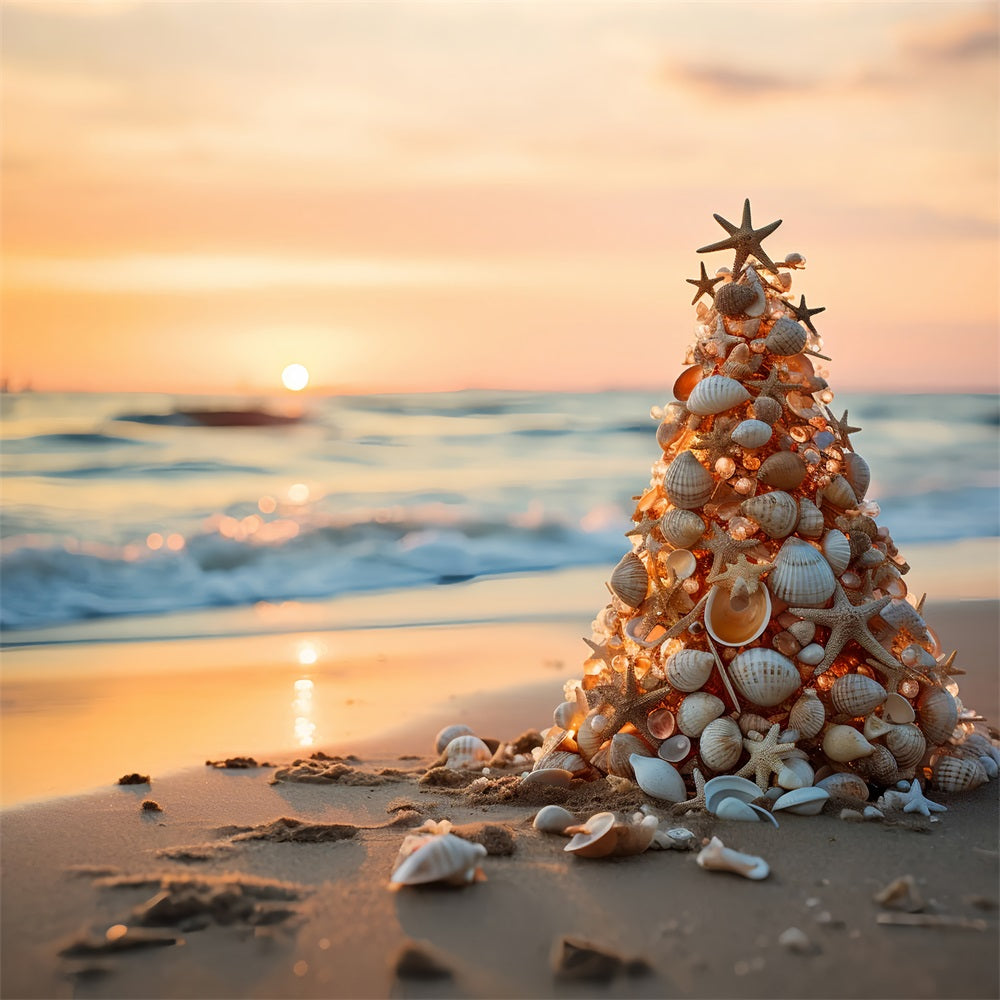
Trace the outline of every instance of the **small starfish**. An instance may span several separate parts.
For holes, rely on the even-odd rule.
[[[904,813],[918,813],[926,817],[930,816],[931,812],[942,812],[947,811],[947,807],[931,801],[924,796],[919,780],[914,778],[909,789],[905,794],[893,793],[894,803],[902,807]]]
[[[815,667],[814,676],[821,674],[829,668],[847,643],[853,640],[874,656],[879,662],[895,669],[899,664],[877,640],[867,623],[891,602],[890,596],[856,606],[851,603],[838,580],[835,586],[833,606],[829,609],[815,608],[788,608],[791,613],[801,618],[812,621],[829,629],[830,633],[826,643],[826,651],[823,660]]]
[[[737,424],[735,419],[724,419],[716,417],[710,430],[699,433],[690,447],[695,451],[709,452],[710,461],[714,463],[718,458],[727,455],[738,447],[731,437],[731,433]]]
[[[700,261],[701,276],[697,279],[685,279],[687,283],[696,285],[697,291],[690,305],[696,304],[703,294],[707,294],[714,299],[714,286],[724,278],[721,275],[714,278],[709,278],[703,261]]]
[[[671,812],[684,813],[696,810],[706,811],[705,792],[706,779],[698,768],[694,768],[692,772],[692,776],[695,783],[695,793],[694,797],[683,802],[674,804],[671,808]]]
[[[734,561],[723,571],[709,573],[706,582],[719,584],[732,591],[738,580],[744,580],[746,587],[746,594],[751,595],[756,592],[760,584],[760,577],[769,572],[773,567],[773,563],[768,562],[760,563],[751,563],[746,557],[744,553],[740,552]]]
[[[790,391],[802,392],[804,386],[798,382],[783,382],[778,367],[774,366],[763,381],[749,381],[744,383],[747,389],[758,394],[758,398],[763,397],[770,397],[785,407],[785,394]]]
[[[626,671],[620,683],[611,683],[598,685],[585,692],[589,706],[593,709],[607,706],[612,709],[613,714],[609,724],[605,729],[605,733],[618,732],[627,723],[631,723],[639,732],[642,737],[655,746],[659,741],[648,731],[647,717],[651,710],[664,698],[666,691],[662,689],[654,689],[648,692],[643,692],[635,675],[635,664],[630,660]]]
[[[786,302],[786,308],[795,315],[796,320],[804,324],[815,336],[817,333],[811,321],[811,316],[824,311],[826,307],[818,307],[810,310],[807,306],[805,296],[801,294],[799,306],[795,306],[792,302]]]
[[[848,414],[849,412],[846,408],[842,416],[838,421],[835,417],[832,422],[836,429],[839,436],[843,439],[846,444],[851,445],[849,434],[859,432],[863,429],[860,427],[851,426],[848,421]]]
[[[672,625],[683,615],[691,610],[692,606],[691,598],[683,588],[684,580],[676,580],[669,589],[665,588],[658,575],[654,574],[654,591],[645,601],[641,607],[642,621],[640,627],[646,636],[657,624],[666,627]]]
[[[707,592],[695,605],[689,613],[679,620],[666,631],[659,641],[661,643],[668,639],[678,637],[690,628],[699,618],[703,612],[706,603],[708,598]]]
[[[603,661],[610,667],[615,656],[620,654],[625,650],[620,641],[613,643],[612,639],[618,637],[610,637],[602,643],[598,644],[587,638],[582,639],[593,650],[593,655],[588,659],[598,659]]]
[[[713,553],[713,562],[710,571],[709,578],[720,574],[724,565],[735,562],[739,555],[756,547],[759,543],[757,539],[736,540],[715,521],[712,528],[712,535],[704,543],[704,547]]]
[[[766,791],[770,783],[770,775],[778,770],[782,763],[782,759],[795,749],[794,743],[779,743],[780,724],[773,724],[767,735],[756,740],[748,736],[743,742],[744,747],[750,754],[750,759],[735,775],[739,777],[748,777],[752,772],[756,783],[762,791]]]
[[[633,529],[625,532],[626,537],[642,535],[643,547],[652,557],[656,555],[665,543],[661,542],[651,535],[652,530],[658,526],[660,518],[656,517],[650,517],[648,512],[644,511],[641,519]]]
[[[698,254],[728,249],[736,249],[736,254],[733,270],[734,275],[739,273],[746,259],[752,255],[764,265],[770,272],[777,273],[778,269],[762,249],[761,241],[776,230],[781,224],[783,220],[777,220],[755,231],[752,227],[750,199],[745,199],[741,223],[739,228],[716,213],[712,216],[729,234],[728,238],[698,249]]]
[[[893,667],[871,658],[866,658],[866,663],[871,667],[881,673],[884,677],[886,690],[890,693],[898,692],[899,685],[903,680],[911,677],[927,682],[927,678],[923,674],[897,661]]]

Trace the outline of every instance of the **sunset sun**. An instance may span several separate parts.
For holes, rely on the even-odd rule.
[[[286,366],[282,371],[281,378],[283,385],[288,389],[292,391],[299,391],[305,388],[309,380],[309,373],[305,366],[297,363],[293,363]]]

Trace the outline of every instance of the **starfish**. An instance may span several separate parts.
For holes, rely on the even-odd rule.
[[[696,285],[697,291],[690,305],[695,305],[702,295],[707,294],[714,298],[714,285],[723,280],[721,275],[714,278],[709,278],[703,261],[700,262],[701,275],[699,279],[685,279],[687,283]]]
[[[737,447],[736,443],[731,439],[731,432],[738,422],[734,419],[724,419],[716,417],[710,430],[699,433],[694,440],[691,449],[710,453],[710,461],[714,462],[718,458],[727,455]]]
[[[899,662],[892,666],[870,658],[866,658],[866,663],[874,669],[879,671],[884,677],[886,690],[890,693],[898,692],[899,685],[904,679],[912,677],[922,680],[926,683],[927,679],[923,674]]]
[[[773,567],[773,563],[768,562],[760,563],[751,563],[746,557],[744,553],[740,552],[735,559],[724,571],[710,572],[706,582],[719,584],[732,591],[738,580],[744,580],[746,587],[746,594],[751,595],[756,592],[760,584],[760,577],[769,572]]]
[[[659,640],[660,644],[668,639],[679,636],[689,629],[699,618],[703,612],[706,603],[708,598],[707,592],[695,605],[690,612],[671,626]]]
[[[787,302],[786,307],[795,317],[799,322],[804,324],[814,335],[817,333],[811,321],[811,316],[824,311],[826,307],[819,307],[812,309],[808,309],[805,296],[801,294],[799,306],[795,306],[792,302]]]
[[[625,533],[626,537],[641,535],[643,540],[643,548],[653,556],[657,554],[664,544],[651,535],[652,530],[658,526],[660,518],[656,517],[650,517],[648,513],[644,511],[641,520],[637,522],[635,527]]]
[[[957,650],[953,650],[948,656],[938,663],[938,666],[931,671],[943,684],[947,684],[950,677],[967,674],[965,670],[955,667],[954,662],[957,656]]]
[[[925,798],[919,780],[914,779],[911,783],[908,791],[904,794],[893,791],[886,792],[884,798],[891,796],[890,803],[897,807],[902,807],[904,813],[918,813],[926,817],[930,816],[931,812],[946,812],[948,808]]]
[[[741,223],[739,228],[716,213],[713,217],[729,234],[728,238],[698,249],[698,254],[728,249],[736,249],[736,255],[732,273],[738,274],[747,258],[752,255],[764,265],[770,272],[777,273],[778,269],[761,248],[761,241],[776,230],[781,224],[782,220],[778,220],[754,231],[752,227],[750,199],[745,199]]]
[[[706,779],[698,768],[694,768],[692,772],[692,776],[695,783],[695,793],[694,797],[683,802],[672,805],[671,812],[684,813],[695,810],[706,811],[705,792]]]
[[[895,669],[899,664],[875,638],[868,625],[869,620],[889,604],[892,598],[888,596],[856,606],[851,604],[838,580],[835,586],[833,607],[828,609],[816,608],[788,608],[792,614],[830,629],[824,659],[815,667],[814,676],[821,674],[829,668],[847,643],[853,640],[869,652],[881,663]]]
[[[585,692],[590,709],[608,707],[612,709],[613,715],[605,732],[618,732],[627,723],[631,723],[639,732],[642,737],[655,746],[659,741],[648,731],[647,717],[650,712],[664,697],[666,693],[663,689],[654,689],[648,692],[643,692],[636,678],[634,664],[630,659],[627,669],[620,683],[609,683],[596,686]]]
[[[598,659],[603,661],[610,667],[615,656],[620,654],[625,650],[620,641],[616,643],[612,643],[612,638],[618,637],[610,637],[603,642],[598,644],[589,639],[585,638],[582,640],[593,650],[593,655],[588,659]]]
[[[832,422],[836,428],[839,435],[843,439],[846,444],[851,445],[849,435],[852,433],[860,432],[863,428],[851,426],[848,422],[848,415],[849,411],[846,408],[842,416],[838,421],[834,418]]]
[[[759,788],[765,792],[769,786],[771,773],[776,772],[781,765],[782,759],[795,749],[794,743],[779,743],[780,724],[774,724],[766,736],[755,739],[748,737],[743,740],[744,747],[750,754],[750,759],[735,775],[739,777],[747,777],[752,773]]]
[[[785,405],[785,393],[792,391],[802,392],[804,386],[798,382],[792,382],[786,383],[781,380],[781,374],[775,365],[764,380],[744,383],[749,391],[757,391],[758,397],[770,397],[783,406]]]
[[[709,578],[720,574],[724,565],[735,562],[739,555],[756,547],[759,543],[757,539],[736,540],[716,521],[713,525],[711,538],[704,542],[704,547],[713,553],[713,563],[710,571]]]
[[[642,618],[641,626],[646,636],[657,624],[666,627],[675,623],[679,617],[691,610],[692,604],[690,597],[683,588],[684,580],[676,580],[669,589],[664,587],[658,575],[654,574],[654,592],[646,599],[641,608]]]

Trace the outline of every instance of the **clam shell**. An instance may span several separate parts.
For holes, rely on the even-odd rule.
[[[699,739],[699,757],[705,766],[714,772],[724,772],[736,764],[743,752],[743,736],[737,723],[729,717],[713,719],[704,729]]]
[[[818,735],[825,721],[825,708],[814,688],[806,688],[791,708],[788,721],[789,727],[798,730],[802,739],[811,739]]]
[[[704,533],[706,527],[704,521],[691,510],[673,508],[669,510],[661,517],[659,527],[661,533],[666,540],[678,548],[687,549],[700,539]]]
[[[905,724],[913,722],[916,716],[912,704],[904,697],[896,692],[888,695],[884,704],[883,713],[888,722],[896,724]]]
[[[849,674],[836,678],[830,691],[831,702],[838,713],[855,718],[866,716],[886,700],[887,692],[885,688],[873,679],[862,674]]]
[[[441,882],[452,884],[465,884],[475,881],[478,861],[488,853],[484,846],[448,833],[430,836],[427,841],[405,857],[395,868],[390,879],[390,885],[411,885]]]
[[[657,757],[645,757],[634,754],[630,761],[634,771],[636,782],[645,793],[661,800],[672,802],[681,802],[687,797],[684,781],[679,772],[670,763]]]
[[[733,599],[731,592],[722,587],[714,586],[710,592],[704,611],[704,621],[706,629],[711,637],[723,645],[735,647],[751,642],[762,634],[770,620],[771,608],[770,594],[765,586],[759,586],[755,592],[742,601]]]
[[[678,728],[682,734],[691,738],[698,737],[709,723],[723,714],[725,707],[723,701],[716,696],[705,692],[697,691],[684,698],[675,714]]]
[[[757,471],[757,481],[776,489],[785,490],[797,488],[804,481],[806,474],[806,467],[802,460],[797,454],[786,451],[780,451],[768,456]]]
[[[676,722],[673,712],[665,708],[656,709],[647,716],[646,725],[649,732],[655,739],[664,740],[672,736],[676,728]]]
[[[685,548],[673,550],[667,557],[666,564],[673,573],[677,580],[685,580],[694,574],[697,568],[697,558]]]
[[[445,727],[440,730],[435,738],[435,749],[438,754],[442,754],[450,742],[457,737],[464,735],[474,735],[474,731],[466,725],[462,724],[455,724]]]
[[[714,814],[720,802],[729,797],[735,798],[742,802],[749,803],[761,797],[761,791],[754,781],[733,775],[720,775],[710,779],[705,783],[704,794],[706,811]]]
[[[680,436],[686,427],[690,414],[685,405],[679,402],[673,402],[664,407],[664,416],[657,430],[656,435],[657,442],[664,451],[668,450]]]
[[[822,489],[822,502],[840,509],[847,509],[856,507],[858,500],[848,480],[842,475],[838,474],[833,477],[829,485]]]
[[[746,735],[751,732],[758,732],[762,734],[768,733],[772,724],[768,719],[756,713],[748,712],[744,712],[739,717],[737,721],[742,733]]]
[[[958,722],[958,708],[954,698],[945,688],[925,688],[917,702],[917,709],[918,724],[931,746],[945,743],[951,736]]]
[[[658,757],[672,764],[680,763],[689,755],[691,748],[691,741],[689,737],[679,733],[663,740],[657,752]]]
[[[851,545],[846,535],[837,529],[832,529],[824,535],[821,544],[823,553],[834,572],[838,576],[846,570],[851,560]]]
[[[947,792],[962,792],[971,790],[987,782],[989,778],[985,769],[978,759],[946,755],[940,755],[932,766],[931,784],[933,788]]]
[[[460,768],[473,767],[483,764],[492,757],[492,752],[484,741],[471,734],[462,734],[449,741],[444,751],[447,759],[446,766],[450,768]]]
[[[714,478],[701,464],[689,450],[680,454],[668,466],[664,476],[664,488],[670,501],[675,507],[688,510],[702,506],[713,493],[715,486]]]
[[[778,317],[765,339],[765,347],[773,354],[779,356],[791,356],[800,353],[806,345],[808,337],[806,329],[799,323],[789,317]]]
[[[668,683],[676,690],[687,693],[699,690],[708,679],[715,665],[714,656],[709,652],[691,649],[682,649],[669,658],[664,669]]]
[[[754,401],[751,407],[751,411],[755,419],[772,425],[782,417],[782,406],[778,401],[770,397],[764,396],[759,396]]]
[[[692,391],[687,401],[688,409],[693,413],[703,416],[724,412],[750,399],[750,392],[738,381],[723,375],[710,375],[699,382]]]
[[[867,801],[870,793],[867,783],[858,775],[848,772],[837,772],[817,782],[816,787],[826,790],[833,797],[858,799],[862,801]]]
[[[748,285],[738,284],[731,281],[719,287],[715,294],[714,305],[716,310],[723,315],[733,317],[744,314],[746,308],[752,306],[757,298],[757,291]]]
[[[615,849],[618,842],[618,831],[616,827],[616,818],[613,812],[602,812],[590,817],[584,824],[569,827],[566,832],[572,832],[571,840],[564,846],[564,851],[583,857],[594,858],[609,856]]]
[[[553,713],[553,721],[556,726],[566,730],[576,730],[582,721],[583,717],[579,706],[576,701],[564,701],[557,706]]]
[[[927,742],[925,736],[915,724],[895,725],[885,736],[883,741],[896,760],[900,770],[905,771],[919,763],[926,752]]]
[[[747,419],[738,424],[731,433],[732,440],[747,449],[754,449],[763,446],[771,438],[773,431],[771,425],[763,421],[755,419]]]
[[[869,755],[873,750],[873,746],[860,731],[851,726],[843,725],[833,725],[828,728],[823,736],[822,747],[825,754],[830,760],[840,763],[845,763]]]
[[[794,530],[799,518],[799,504],[791,495],[783,491],[776,490],[759,494],[743,502],[740,506],[740,511],[760,526],[769,537],[776,539],[785,538]]]
[[[700,851],[696,858],[698,865],[706,869],[731,872],[753,880],[760,880],[766,878],[770,870],[766,861],[759,857],[738,852],[726,847],[717,837],[713,837],[707,846]]]
[[[715,815],[723,819],[739,821],[747,821],[758,822],[760,817],[752,806],[735,798],[727,797],[718,804]]]
[[[836,579],[829,564],[821,553],[809,543],[791,536],[782,545],[774,561],[774,566],[768,577],[768,587],[774,596],[791,606],[802,607],[820,607],[833,595],[836,585]]]
[[[532,770],[559,769],[567,771],[575,775],[588,770],[589,764],[581,754],[567,750],[554,750],[544,755],[539,757]]]
[[[858,500],[863,499],[868,489],[871,479],[871,472],[867,462],[859,454],[852,452],[846,452],[843,460],[845,470],[844,474]]]
[[[787,792],[776,799],[772,806],[773,813],[780,811],[802,815],[816,815],[821,812],[830,795],[825,789],[816,787],[800,787]]]
[[[573,773],[559,768],[544,768],[531,771],[521,777],[520,784],[550,785],[557,787],[570,787],[574,778]]]
[[[801,683],[799,672],[792,661],[775,650],[764,647],[755,647],[739,653],[729,665],[729,675],[737,690],[749,701],[756,705],[771,707],[779,705],[798,689]]]
[[[612,774],[632,780],[635,776],[629,758],[633,755],[653,757],[652,749],[638,735],[628,732],[619,732],[612,737],[609,753],[609,769]]]
[[[776,782],[778,786],[789,790],[811,786],[815,778],[815,772],[808,760],[797,757],[788,756],[781,762],[776,777]]]
[[[683,371],[676,380],[673,387],[673,393],[676,399],[685,403],[689,398],[691,393],[695,387],[703,378],[703,370],[701,364],[691,366]]]
[[[576,817],[570,812],[561,806],[550,804],[541,808],[534,818],[532,824],[533,828],[542,832],[563,834],[567,827],[576,824]]]
[[[630,608],[637,608],[644,600],[648,591],[649,581],[647,570],[641,559],[633,552],[629,552],[621,559],[612,572],[610,582],[610,586],[615,595]]]
[[[797,534],[810,538],[817,538],[824,532],[824,517],[818,507],[809,498],[802,498],[799,502],[799,516],[796,528]]]

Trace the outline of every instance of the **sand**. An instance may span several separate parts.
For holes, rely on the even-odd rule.
[[[12,734],[5,723],[5,795],[10,774],[23,776],[2,815],[2,996],[7,997],[998,997],[998,783],[962,796],[931,795],[949,810],[936,816],[849,823],[832,807],[821,815],[754,824],[678,815],[634,789],[531,793],[502,771],[462,786],[427,783],[436,730],[446,723],[466,721],[484,736],[506,740],[547,723],[564,679],[580,671],[580,623],[553,621],[258,636],[253,644],[207,639],[14,651]],[[759,883],[698,867],[691,852],[652,850],[635,857],[587,860],[564,853],[565,838],[533,830],[531,820],[544,798],[560,800],[581,819],[605,807],[627,811],[644,802],[670,823],[768,859],[772,874]],[[482,881],[460,887],[387,887],[402,839],[427,820],[447,819],[487,845]],[[963,701],[997,719],[997,603],[928,603],[927,616],[946,646],[961,647]],[[313,746],[294,746],[295,680],[312,679]],[[906,875],[919,895],[916,914],[876,902],[878,891]],[[71,656],[93,656],[107,667],[103,676],[71,682]],[[31,705],[61,714],[67,729],[30,727]],[[288,652],[321,641],[324,656],[308,670]],[[94,791],[52,799],[51,774],[64,765],[70,776],[60,793]],[[150,777],[149,784],[115,784],[131,772]],[[127,658],[144,662],[141,678],[128,673]],[[323,774],[323,781],[287,780]]]

